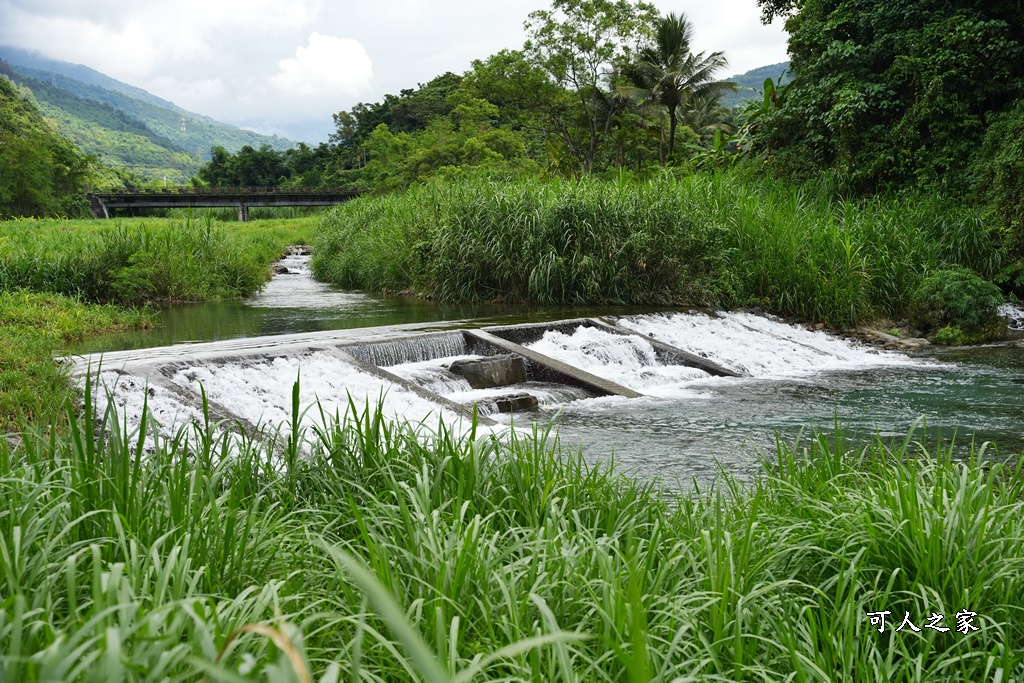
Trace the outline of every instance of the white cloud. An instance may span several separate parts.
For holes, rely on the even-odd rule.
[[[270,82],[283,93],[307,97],[315,97],[344,95],[353,96],[368,92],[372,73],[372,62],[363,45],[354,39],[331,36],[313,32],[309,37],[307,46],[298,46],[294,57],[280,60],[278,73],[270,77]]]
[[[198,106],[206,107],[210,101],[222,96],[226,90],[222,79],[218,78],[205,79],[194,81],[186,81],[170,76],[161,76],[152,80],[153,87],[160,92],[162,96],[185,108],[195,110]]]
[[[552,0],[504,0],[498,3],[475,0],[389,0],[383,3],[356,0],[176,0],[172,3],[135,0],[0,0],[0,44],[37,50],[49,57],[86,65],[200,113],[238,125],[301,133],[310,121],[323,121],[325,130],[331,126],[330,114],[425,82],[446,71],[465,72],[473,59],[482,59],[503,48],[520,48],[525,37],[522,25],[529,11],[549,7]],[[724,50],[731,64],[722,77],[785,59],[785,35],[779,22],[769,27],[760,26],[757,0],[652,0],[660,11],[686,12],[694,26],[696,50]]]

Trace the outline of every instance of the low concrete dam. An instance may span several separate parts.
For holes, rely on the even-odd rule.
[[[645,394],[587,369],[531,349],[553,333],[570,336],[588,330],[631,348],[638,345],[646,349],[652,365],[677,367],[692,375],[738,377],[742,375],[711,360],[601,319],[589,318],[545,323],[437,331],[405,331],[401,326],[266,337],[89,355],[73,359],[75,375],[96,374],[98,384],[113,388],[112,397],[126,397],[120,404],[128,409],[129,422],[139,423],[142,399],[161,423],[167,426],[199,419],[205,403],[213,419],[251,430],[257,422],[286,421],[291,402],[283,402],[297,379],[331,415],[352,397],[363,403],[380,399],[397,416],[420,421],[433,413],[445,419],[474,417],[485,426],[494,424],[491,415],[502,412],[520,412],[597,396],[641,397]],[[142,397],[130,402],[125,395],[148,386]]]
[[[442,420],[447,430],[465,431],[475,410],[479,433],[554,423],[563,444],[580,447],[594,463],[614,458],[616,465],[639,475],[686,482],[713,480],[723,468],[741,477],[759,471],[758,452],[771,454],[776,437],[790,441],[809,428],[831,429],[837,414],[856,438],[902,436],[924,417],[929,438],[940,434],[968,445],[972,439],[993,440],[1012,451],[1021,443],[1019,389],[1024,377],[1024,361],[1017,347],[906,354],[887,351],[775,319],[748,313],[634,313],[511,325],[450,321],[257,336],[83,355],[73,358],[73,369],[83,380],[89,369],[105,388],[95,397],[101,410],[112,404],[129,431],[139,426],[144,403],[164,435],[173,434],[180,425],[203,421],[203,391],[213,421],[250,432],[258,425],[290,431],[295,381],[299,380],[298,404],[306,429],[366,407],[435,431]]]

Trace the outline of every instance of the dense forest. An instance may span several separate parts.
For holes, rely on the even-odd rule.
[[[0,218],[15,216],[64,214],[76,212],[83,201],[81,190],[83,183],[91,176],[91,168],[95,160],[88,157],[50,127],[29,98],[29,93],[19,91],[9,79],[0,74],[0,187]]]

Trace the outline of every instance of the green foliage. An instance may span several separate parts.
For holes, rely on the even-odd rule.
[[[992,219],[1001,228],[1003,241],[1011,257],[1007,266],[996,280],[1005,285],[1019,296],[1024,296],[1024,99],[1019,99],[1013,108],[996,117],[986,133],[983,144],[974,157],[972,172],[975,194],[984,202]]]
[[[491,439],[387,422],[369,405],[308,433],[265,427],[250,441],[202,423],[161,439],[152,420],[142,425],[147,434],[125,433],[114,411],[93,417],[87,397],[87,420],[70,422],[65,436],[26,436],[17,450],[0,441],[0,595],[0,669],[5,680],[310,680],[538,681],[809,680],[1012,680],[1024,667],[1019,605],[1024,604],[1021,460],[992,461],[984,448],[962,463],[910,436],[896,443],[852,443],[839,429],[790,446],[781,443],[764,476],[745,486],[724,475],[718,486],[690,497],[630,480],[561,447],[546,431]],[[905,612],[920,629],[932,611],[952,630],[962,609],[975,611],[976,633],[893,632]],[[284,465],[272,443],[291,437],[309,453]],[[871,626],[867,612],[890,610],[883,635]]]
[[[309,241],[313,218],[284,222],[260,221],[224,226],[211,220],[181,219],[150,219],[135,221],[31,221],[0,223],[0,291],[12,291],[20,288],[86,298],[93,301],[138,304],[150,301],[193,301],[247,296],[258,290],[269,276],[270,265],[289,244]]]
[[[333,153],[325,142],[312,149],[304,143],[299,143],[296,147],[280,152],[265,144],[256,149],[250,146],[245,146],[232,156],[224,147],[216,146],[211,149],[211,161],[199,169],[198,178],[192,181],[215,187],[309,187],[320,186],[325,183],[324,168],[333,157]]]
[[[923,274],[958,264],[990,277],[1001,267],[988,230],[975,212],[932,197],[882,197],[861,201],[831,199],[833,189],[821,183],[797,188],[774,182],[742,180],[734,174],[675,176],[663,174],[648,182],[623,176],[613,182],[588,179],[573,182],[528,180],[505,182],[476,177],[415,187],[400,195],[355,200],[328,213],[314,250],[313,269],[318,278],[352,288],[402,290],[413,287],[447,301],[487,299],[544,303],[610,303],[716,305],[758,305],[775,312],[846,326],[875,315],[902,316]]]
[[[715,72],[725,67],[727,62],[722,52],[693,54],[691,47],[694,31],[685,15],[667,14],[657,24],[653,43],[642,47],[624,69],[623,74],[629,85],[619,87],[619,92],[635,99],[644,100],[664,108],[669,120],[669,133],[667,155],[662,161],[674,159],[676,131],[680,116],[685,110],[687,119],[683,122],[699,135],[706,134],[715,124],[709,120],[722,92],[735,88],[735,84],[713,80]],[[727,111],[724,118],[730,118]]]
[[[72,394],[72,385],[64,368],[52,359],[63,345],[92,334],[130,329],[145,329],[153,323],[149,312],[97,305],[56,294],[42,294],[19,290],[14,292],[0,291],[0,434],[11,432],[24,424],[46,422],[60,415],[65,399]]]
[[[944,346],[961,346],[977,342],[977,336],[969,334],[961,328],[957,326],[945,326],[935,332],[933,339],[933,343]]]
[[[955,326],[967,333],[976,333],[996,320],[998,307],[1005,301],[998,287],[963,267],[934,271],[923,279],[913,295],[911,303],[911,312],[915,325],[924,329],[936,329],[947,326]]]
[[[609,136],[617,109],[610,96],[615,84],[609,80],[609,67],[623,65],[638,47],[650,37],[657,22],[657,15],[652,5],[634,0],[553,0],[551,10],[538,10],[531,13],[526,24],[528,39],[524,46],[524,54],[538,67],[547,73],[550,80],[564,94],[544,109],[549,131],[559,136],[559,141],[574,161],[574,172],[586,174],[598,168],[600,149]]]
[[[761,138],[776,170],[806,177],[824,169],[838,169],[853,189],[867,192],[893,185],[917,184],[959,193],[967,187],[965,172],[969,159],[983,138],[986,114],[1003,110],[1010,102],[1024,95],[1024,45],[1020,38],[1024,25],[1024,8],[1014,0],[981,3],[943,0],[842,0],[838,2],[800,2],[759,0],[767,17],[790,14],[787,25],[794,78],[778,111],[764,123]]]
[[[0,219],[16,216],[36,216],[77,214],[83,209],[82,186],[89,174],[90,160],[51,128],[42,117],[30,99],[28,93],[19,92],[8,78],[0,72]]]

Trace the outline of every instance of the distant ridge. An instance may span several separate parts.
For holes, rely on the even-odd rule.
[[[13,81],[30,90],[47,120],[86,153],[97,155],[104,164],[129,171],[143,180],[167,178],[175,182],[187,181],[209,157],[211,147],[222,146],[232,153],[247,145],[257,148],[265,144],[278,151],[292,148],[297,143],[281,137],[264,135],[219,122],[207,116],[191,112],[137,87],[121,82],[87,66],[49,59],[37,53],[0,45],[0,59],[9,65]]]
[[[737,105],[741,105],[747,101],[761,97],[765,79],[771,78],[778,83],[781,77],[782,84],[792,81],[792,76],[789,72],[790,61],[779,63],[756,68],[741,74],[734,75],[725,80],[737,83],[739,90],[735,93],[726,93],[721,100],[722,105],[731,108]]]

